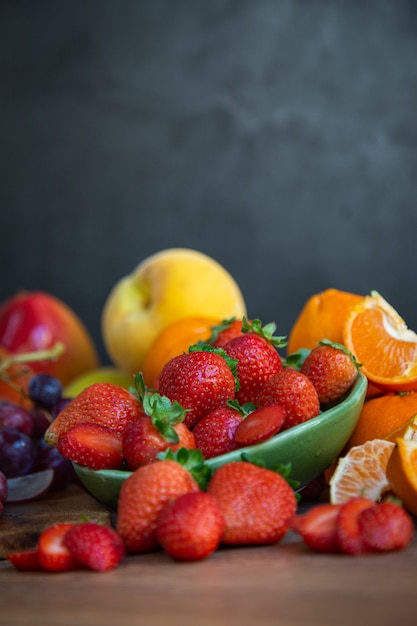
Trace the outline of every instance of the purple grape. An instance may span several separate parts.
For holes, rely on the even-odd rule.
[[[55,419],[60,412],[71,402],[72,398],[61,397],[58,402],[51,407],[50,412],[53,419]]]
[[[32,471],[34,462],[34,445],[30,436],[13,428],[4,428],[0,430],[0,470],[7,478],[11,478],[24,475]]]
[[[13,428],[30,436],[32,436],[34,432],[34,422],[30,414],[21,406],[12,402],[6,401],[0,401],[0,429],[7,428]]]
[[[3,472],[0,471],[0,508],[6,502],[8,494],[8,486],[6,477]]]
[[[40,439],[36,445],[36,456],[33,471],[38,472],[47,469],[54,469],[54,477],[51,489],[62,489],[69,485],[69,484],[78,480],[71,461],[63,456],[56,447],[52,447],[47,444],[44,439]]]
[[[60,381],[55,377],[49,374],[41,373],[33,376],[30,380],[28,390],[29,396],[35,404],[37,404],[47,409],[51,409],[61,398],[63,389]]]
[[[48,417],[48,412],[44,409],[38,406],[32,407],[31,414],[30,412],[33,422],[33,437],[43,437],[43,436],[51,421],[51,416]]]

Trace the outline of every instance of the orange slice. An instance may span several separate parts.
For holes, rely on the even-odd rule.
[[[396,442],[397,438],[401,437],[409,441],[417,441],[417,414],[410,417],[403,425],[397,428],[386,436],[385,438],[390,441]]]
[[[390,391],[412,391],[417,390],[417,334],[408,328],[405,322],[391,305],[377,292],[373,292],[351,309],[345,321],[343,332],[343,342],[362,365],[361,370],[370,382],[383,389]]]
[[[402,438],[397,438],[395,447],[390,457],[387,467],[386,473],[388,481],[393,492],[402,502],[405,508],[415,515],[417,515],[417,440],[410,440]]]
[[[386,468],[391,454],[396,445],[392,442],[380,439],[375,439],[366,442],[362,445],[351,448],[345,456],[340,458],[329,482],[331,503],[341,504],[355,497],[360,496],[366,497],[376,501],[380,499],[382,493],[390,488],[386,475]]]

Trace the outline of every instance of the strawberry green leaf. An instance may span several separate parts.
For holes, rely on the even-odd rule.
[[[190,450],[185,448],[181,448],[174,452],[170,449],[158,454],[157,457],[160,460],[174,460],[188,470],[202,490],[206,489],[212,475],[212,469],[206,464],[202,452],[198,449],[194,449]]]
[[[301,348],[301,349],[288,355],[285,360],[285,365],[291,367],[295,369],[300,370],[306,358],[311,351],[310,349]]]
[[[287,346],[286,336],[274,336],[277,326],[274,322],[269,323],[263,326],[261,320],[257,319],[253,319],[250,323],[245,316],[242,321],[242,332],[250,332],[255,333],[262,337],[270,343],[277,348],[281,348]]]
[[[231,318],[223,320],[221,323],[212,327],[211,328],[212,333],[208,340],[205,342],[212,345],[218,338],[221,332],[227,330],[236,319],[235,317],[231,317]]]

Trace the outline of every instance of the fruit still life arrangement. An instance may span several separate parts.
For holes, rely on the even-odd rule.
[[[149,256],[111,289],[103,307],[100,332],[112,365],[102,366],[87,328],[67,304],[44,292],[17,293],[0,305],[0,523],[9,503],[41,500],[49,493],[75,483],[115,513],[111,526],[92,519],[49,524],[40,532],[35,547],[9,553],[6,558],[17,570],[58,572],[85,569],[104,572],[115,568],[128,556],[161,550],[177,562],[202,560],[224,546],[276,545],[290,532],[303,549],[332,554],[367,555],[405,549],[413,539],[417,509],[417,336],[379,292],[360,295],[331,288],[309,297],[287,336],[278,335],[276,322],[265,323],[248,312],[240,288],[228,271],[212,258],[193,250],[174,247]]]

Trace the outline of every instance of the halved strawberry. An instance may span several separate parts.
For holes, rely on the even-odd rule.
[[[283,407],[279,405],[272,405],[257,409],[244,418],[238,426],[234,435],[234,441],[240,446],[244,446],[259,443],[268,439],[279,432],[284,422],[285,414]]]
[[[105,427],[94,423],[86,422],[77,424],[64,434],[59,437],[57,447],[60,453],[65,457],[81,465],[89,467],[93,469],[119,469],[123,462],[123,449],[121,436]]]
[[[65,545],[64,538],[67,532],[73,527],[73,523],[67,522],[61,522],[48,527],[39,535],[38,546],[38,551],[39,563],[42,569],[54,572],[70,571],[80,567],[79,563]]]
[[[39,554],[37,548],[19,551],[14,552],[7,555],[6,558],[17,570],[22,571],[37,571],[42,569],[39,560]]]
[[[305,513],[295,515],[290,524],[290,529],[299,534],[307,545],[314,551],[323,552],[338,552],[339,548],[337,538],[337,518],[342,505],[330,504],[320,504],[310,509]]]
[[[358,555],[368,550],[364,542],[359,528],[358,521],[359,516],[362,511],[374,505],[374,501],[364,497],[356,497],[349,500],[341,506],[337,520],[337,539],[339,547],[345,554]]]

